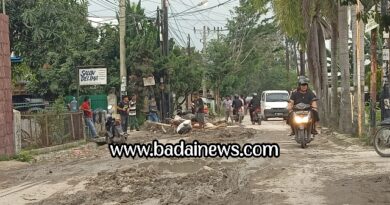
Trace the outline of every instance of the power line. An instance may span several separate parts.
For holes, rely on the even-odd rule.
[[[184,15],[189,14],[201,12],[209,10],[223,5],[230,3],[234,1],[237,1],[235,0],[228,0],[224,2],[211,7],[205,8],[206,9],[201,9],[193,11],[183,11],[172,15],[175,17]]]
[[[182,37],[182,32],[179,31],[179,32],[181,39],[181,41],[182,39],[184,43],[185,41],[183,35]],[[178,28],[180,28],[178,23],[175,17],[174,19],[175,23]],[[170,7],[173,12],[175,10],[173,6],[174,5],[169,4]]]
[[[111,7],[107,7],[107,5],[106,4],[102,4],[100,1],[95,0],[91,0],[91,2],[93,2],[98,5],[102,7],[112,11],[117,12],[116,10]]]

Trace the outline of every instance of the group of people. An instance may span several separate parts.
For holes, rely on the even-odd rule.
[[[225,120],[227,123],[230,117],[232,123],[234,121],[241,123],[244,117],[245,113],[245,107],[246,103],[242,94],[240,97],[237,93],[235,96],[234,94],[233,101],[231,97],[232,96],[226,96],[222,103],[223,108],[224,106],[225,114]]]
[[[118,102],[117,110],[120,115],[121,119],[121,126],[123,130],[123,132],[127,133],[128,125],[130,122],[130,131],[133,131],[135,128],[138,132],[139,130],[139,126],[138,121],[136,115],[136,95],[132,94],[134,95],[131,95],[131,99],[129,99],[129,96],[122,96],[122,101]]]
[[[290,135],[295,135],[293,127],[293,123],[291,120],[292,116],[293,106],[299,103],[303,103],[311,105],[311,111],[313,116],[314,124],[312,131],[312,134],[318,134],[316,129],[316,125],[319,121],[319,117],[317,109],[317,100],[316,96],[313,91],[310,90],[308,86],[308,80],[305,76],[301,76],[298,81],[298,86],[291,94],[288,106],[289,116],[287,122],[291,127],[291,131]],[[256,109],[260,108],[260,99],[258,99],[257,93],[253,93],[253,97],[250,102],[245,102],[243,96],[235,95],[233,101],[230,96],[226,96],[222,103],[225,111],[225,120],[227,123],[230,117],[232,122],[235,121],[241,122],[245,113],[245,106],[248,108],[250,113],[254,112]],[[250,115],[252,121],[252,115]]]
[[[121,125],[123,132],[127,133],[129,125],[130,123],[130,132],[134,130],[139,131],[139,124],[137,118],[137,106],[136,108],[137,102],[137,96],[133,94],[134,95],[128,96],[122,96],[122,100],[118,103],[117,110],[120,116],[121,120]],[[91,108],[90,99],[87,95],[79,108],[80,111],[83,111],[84,115],[84,120],[86,125],[89,129],[91,134],[91,138],[97,138],[97,133],[96,129],[94,125],[93,116],[93,112]],[[149,121],[158,122],[160,121],[158,115],[158,110],[156,101],[154,97],[149,97],[149,106],[148,119]],[[75,110],[74,105],[78,103],[74,98],[68,106],[71,110]],[[74,100],[77,103],[73,103]]]
[[[232,100],[230,96],[226,96],[222,103],[225,110],[225,121],[228,122],[229,118],[233,121],[241,123],[245,114],[245,106],[252,112],[260,107],[260,101],[258,98],[257,93],[253,93],[253,97],[250,102],[246,103],[242,94],[240,97],[237,93]],[[292,130],[290,135],[295,135],[292,125],[291,118],[291,114],[293,110],[293,106],[301,102],[311,105],[315,123],[314,125],[318,123],[319,119],[316,101],[318,100],[313,92],[308,87],[308,80],[305,78],[300,78],[298,84],[298,88],[292,92],[290,99],[288,108],[289,112],[289,116],[287,122],[291,127]],[[131,95],[131,99],[127,96],[123,96],[121,101],[118,105],[117,109],[121,117],[121,125],[124,132],[127,133],[128,123],[130,123],[130,131],[135,129],[139,132],[139,126],[136,115],[136,95]],[[97,138],[97,134],[93,120],[93,113],[91,109],[89,97],[87,95],[79,108],[84,112],[84,117],[86,125],[89,127],[93,138]],[[201,127],[203,127],[205,122],[204,118],[205,116],[204,103],[201,97],[196,95],[192,105],[193,105],[193,112],[197,116],[195,116]],[[157,104],[154,97],[149,97],[149,111],[148,120],[155,122],[159,122]],[[316,125],[312,131],[314,135],[317,134]],[[72,111],[76,103],[71,104]],[[252,114],[251,119],[252,121]]]
[[[138,132],[139,130],[139,126],[138,121],[136,115],[136,95],[133,94],[130,100],[128,96],[124,96],[122,97],[122,101],[118,104],[118,108],[117,109],[121,117],[121,119],[122,127],[123,131],[127,133],[128,124],[130,123],[130,131],[133,131],[135,128]],[[149,97],[148,102],[148,120],[154,122],[160,122],[160,120],[158,116],[158,110],[157,103],[154,97]]]

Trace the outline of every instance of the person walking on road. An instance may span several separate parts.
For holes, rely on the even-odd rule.
[[[241,119],[239,115],[239,112],[241,108],[243,105],[242,106],[242,101],[240,100],[238,95],[236,94],[234,97],[234,99],[232,103],[233,113],[234,118],[236,122],[240,122],[241,124]]]
[[[139,131],[139,127],[138,122],[136,115],[136,96],[137,95],[133,94],[131,99],[129,103],[129,115],[130,127],[130,131],[134,130],[135,128],[138,132]]]

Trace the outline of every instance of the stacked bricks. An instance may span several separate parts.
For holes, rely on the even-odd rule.
[[[0,156],[11,156],[15,154],[14,142],[13,133],[13,121],[12,98],[11,73],[10,51],[9,30],[9,20],[8,15],[0,14]]]

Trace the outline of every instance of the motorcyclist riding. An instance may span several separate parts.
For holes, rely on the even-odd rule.
[[[293,127],[292,118],[292,113],[294,105],[301,103],[307,104],[311,105],[311,114],[312,112],[314,122],[315,122],[311,133],[315,135],[318,134],[315,124],[319,121],[319,117],[317,107],[317,99],[315,94],[309,89],[308,84],[309,80],[305,77],[301,75],[298,81],[298,87],[291,95],[288,106],[289,115],[288,117],[287,124],[289,124],[292,130],[290,136],[295,135]]]
[[[239,115],[239,111],[243,105],[241,100],[239,98],[238,94],[235,94],[234,97],[234,99],[232,103],[233,112],[233,116],[235,116],[235,121],[238,122],[240,117]]]
[[[257,93],[253,93],[253,97],[249,103],[248,108],[249,106],[250,114],[251,121],[253,121],[253,112],[255,112],[257,108],[258,110],[260,107],[260,99],[258,99]]]

